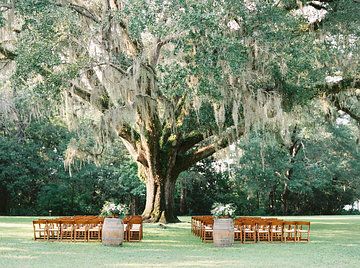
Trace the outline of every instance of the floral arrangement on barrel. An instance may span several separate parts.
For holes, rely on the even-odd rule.
[[[125,216],[128,212],[128,208],[126,205],[122,204],[116,204],[113,202],[106,201],[102,208],[100,215],[104,217],[108,217],[121,218],[125,217]]]
[[[230,203],[229,204],[215,203],[214,203],[212,207],[211,214],[216,218],[232,218],[236,215],[235,214],[236,209],[234,205]]]

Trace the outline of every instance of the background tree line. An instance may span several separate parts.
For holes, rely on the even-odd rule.
[[[321,112],[310,116],[303,112],[300,119],[293,122],[291,138],[286,145],[282,139],[277,139],[276,132],[258,130],[251,133],[224,156],[205,160],[187,171],[182,173],[176,187],[175,206],[178,215],[208,214],[214,202],[234,203],[238,209],[238,215],[280,215],[303,214],[331,214],[342,213],[344,205],[349,204],[360,198],[360,154],[358,146],[356,122],[344,115],[339,115],[337,121],[327,121]],[[96,166],[92,160],[74,163],[71,173],[64,166],[64,156],[69,143],[77,134],[68,131],[60,119],[53,117],[40,117],[27,123],[3,124],[0,136],[0,214],[5,215],[47,215],[51,209],[53,215],[97,214],[105,201],[111,199],[127,204],[134,213],[141,214],[145,204],[145,185],[137,178],[137,166],[127,155],[121,143],[114,143],[103,152]],[[92,141],[88,140],[84,146],[92,146]]]

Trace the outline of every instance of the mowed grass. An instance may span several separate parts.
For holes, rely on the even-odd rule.
[[[55,242],[33,241],[32,221],[35,217],[0,217],[0,267],[71,267],[75,268],[84,267],[265,267],[360,267],[360,216],[316,216],[312,217],[286,217],[286,219],[311,220],[311,243],[278,243],[236,244],[230,248],[216,248],[210,243],[203,243],[190,233],[190,217],[181,217],[182,222],[177,224],[169,224],[165,230],[157,224],[144,224],[144,241],[137,243],[126,243],[121,247],[106,247],[97,242],[87,243]]]

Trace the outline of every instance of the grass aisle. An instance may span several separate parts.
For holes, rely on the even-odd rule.
[[[32,224],[33,217],[0,217],[0,267],[71,267],[75,268],[84,267],[211,267],[243,267],[269,266],[278,267],[282,266],[293,267],[360,267],[360,216],[315,216],[313,217],[286,217],[286,219],[303,219],[312,221],[310,243],[280,243],[236,244],[231,248],[214,248],[212,244],[204,244],[190,233],[190,217],[181,217],[182,223],[168,225],[166,229],[160,228],[158,224],[145,224],[144,229],[144,240],[139,243],[125,243],[121,248],[103,247],[100,243],[82,243],[33,241]]]

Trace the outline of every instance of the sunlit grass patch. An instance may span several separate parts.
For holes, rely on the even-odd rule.
[[[232,248],[216,248],[210,243],[203,243],[190,232],[190,217],[181,217],[182,223],[176,224],[167,224],[164,229],[157,224],[144,224],[144,241],[134,243],[126,243],[121,247],[106,247],[97,242],[85,243],[33,241],[32,224],[33,217],[0,217],[0,267],[91,267],[95,266],[104,267],[239,267],[268,266],[279,267],[283,266],[298,267],[360,267],[360,216],[313,216],[311,217],[285,217],[288,219],[311,220],[311,243],[269,243],[245,244],[236,243]]]

